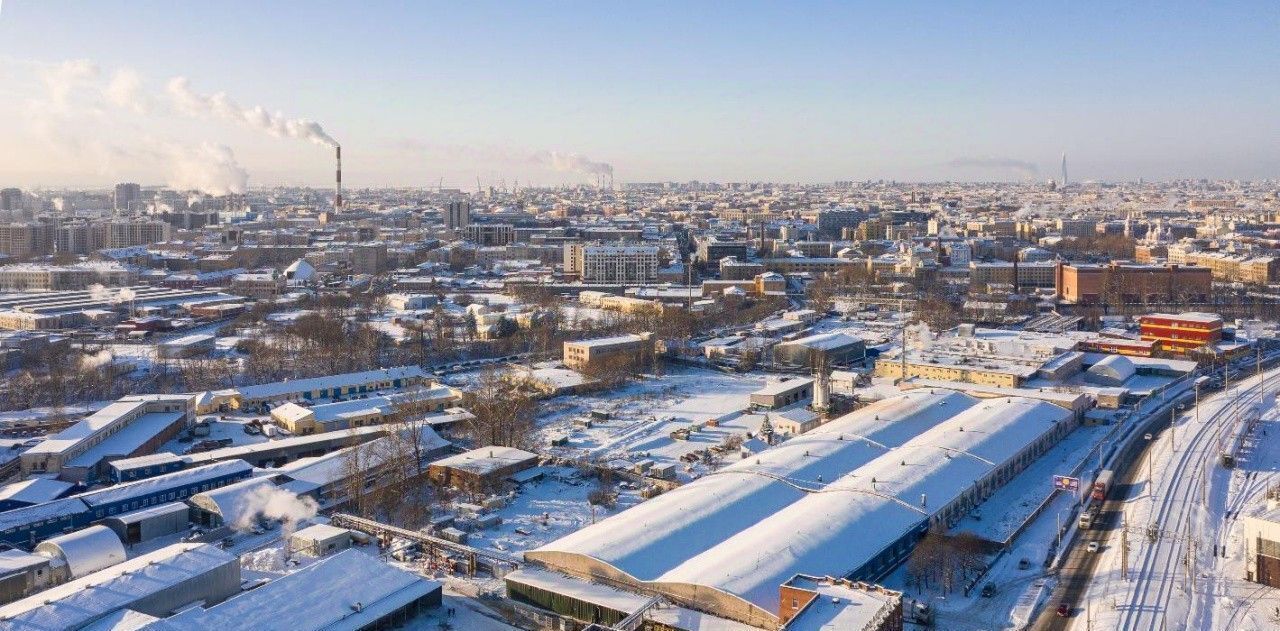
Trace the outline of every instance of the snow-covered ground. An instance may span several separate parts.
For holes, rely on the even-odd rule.
[[[508,552],[520,552],[541,546],[615,513],[639,503],[640,499],[637,491],[619,487],[616,507],[610,509],[599,507],[593,509],[586,499],[597,484],[596,480],[582,477],[576,469],[568,467],[546,467],[542,479],[529,482],[519,488],[506,506],[493,512],[502,517],[502,523],[494,528],[471,531],[467,544],[475,547]]]
[[[748,407],[749,394],[766,384],[761,376],[728,374],[706,369],[679,368],[659,377],[649,377],[605,393],[557,398],[548,404],[546,413],[539,420],[541,443],[548,446],[552,437],[568,436],[568,443],[562,447],[546,447],[545,453],[580,459],[618,459],[633,462],[652,459],[657,466],[676,464],[680,480],[688,481],[710,470],[700,463],[688,464],[681,460],[682,456],[721,444],[729,437],[758,431],[764,416],[736,414]],[[676,440],[669,435],[673,430],[717,419],[719,426],[708,426],[690,436],[689,440]],[[608,413],[608,420],[591,420],[591,427],[582,426],[593,410]]]
[[[1178,418],[1174,432],[1163,432],[1152,454],[1153,462],[1138,462],[1140,483],[1136,483],[1123,507],[1129,545],[1129,576],[1124,576],[1119,530],[1110,530],[1086,597],[1086,610],[1073,621],[1072,629],[1144,629],[1250,631],[1279,629],[1280,591],[1244,581],[1244,546],[1240,514],[1261,509],[1264,490],[1280,481],[1280,443],[1262,439],[1261,433],[1280,432],[1280,410],[1274,406],[1280,369],[1267,373],[1267,392],[1263,394],[1259,378],[1248,379],[1202,402],[1198,412],[1189,409]],[[1218,464],[1220,448],[1239,424],[1237,412],[1244,412],[1258,403],[1262,417],[1234,469],[1227,470]],[[1155,480],[1143,480],[1150,470]],[[1195,570],[1188,574],[1188,557]],[[1154,540],[1147,535],[1155,528]]]

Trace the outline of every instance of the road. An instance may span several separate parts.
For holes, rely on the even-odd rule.
[[[1196,555],[1195,547],[1212,533],[1195,532],[1192,523],[1195,511],[1204,509],[1208,502],[1206,478],[1217,465],[1223,438],[1232,431],[1241,412],[1248,406],[1258,402],[1263,394],[1263,380],[1254,378],[1232,387],[1229,403],[1206,415],[1196,424],[1194,417],[1184,423],[1177,449],[1156,480],[1154,505],[1148,523],[1131,525],[1130,531],[1134,554],[1134,563],[1127,597],[1122,602],[1119,629],[1130,630],[1182,627],[1186,620],[1186,612],[1169,610],[1170,600],[1176,589],[1188,591],[1193,588],[1196,572],[1188,572],[1189,560]]]
[[[1217,463],[1220,439],[1232,428],[1237,407],[1259,396],[1261,380],[1251,379],[1231,386],[1230,403],[1196,416],[1194,408],[1181,416],[1171,442],[1168,430],[1144,446],[1143,453],[1128,466],[1116,469],[1119,480],[1103,507],[1093,529],[1082,532],[1061,563],[1057,586],[1032,627],[1038,631],[1059,631],[1075,627],[1084,629],[1089,623],[1073,624],[1079,619],[1098,619],[1098,611],[1090,611],[1085,595],[1095,579],[1101,554],[1088,552],[1085,543],[1097,540],[1104,550],[1119,551],[1122,529],[1126,530],[1134,579],[1125,598],[1117,602],[1120,619],[1116,629],[1159,629],[1171,595],[1185,581],[1189,581],[1182,560],[1186,559],[1192,509],[1202,504],[1206,477]],[[1149,522],[1157,526],[1153,540],[1148,538],[1148,522],[1123,524],[1126,504],[1149,493],[1147,458],[1166,458],[1155,477],[1156,497]],[[1064,618],[1055,614],[1059,603],[1068,603],[1072,616]],[[1176,449],[1170,453],[1169,443],[1176,443]]]

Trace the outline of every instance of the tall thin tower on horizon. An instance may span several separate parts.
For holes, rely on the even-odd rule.
[[[1061,163],[1061,178],[1062,186],[1064,187],[1068,184],[1067,156],[1065,150],[1062,154]]]

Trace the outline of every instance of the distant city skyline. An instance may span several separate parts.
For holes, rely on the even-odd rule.
[[[1061,178],[1063,153],[1070,155],[1070,181],[1198,178],[1255,180],[1280,177],[1280,88],[1272,78],[1279,51],[1280,4],[1244,1],[1225,7],[1182,2],[1035,6],[1000,2],[961,7],[950,3],[881,4],[647,3],[642,5],[340,2],[90,2],[8,0],[0,17],[0,186],[101,188],[124,180],[217,192],[283,184],[330,187],[333,177],[332,140],[343,144],[345,186],[452,186],[593,183],[611,169],[615,181],[1043,181]]]

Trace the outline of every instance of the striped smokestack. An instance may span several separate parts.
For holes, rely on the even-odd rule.
[[[335,209],[339,209],[343,206],[342,189],[342,177],[341,154],[341,149],[340,145],[335,145],[336,149],[336,158],[337,162],[336,171],[336,184]]]

